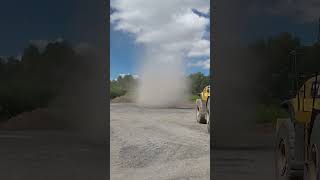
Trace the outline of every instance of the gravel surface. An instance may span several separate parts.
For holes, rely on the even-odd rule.
[[[214,155],[212,164],[213,172],[214,173],[212,178],[215,180],[271,180],[275,180],[274,164],[274,160],[273,151],[270,149],[256,149],[252,148],[246,149],[238,148],[240,149],[234,148],[227,149],[223,149],[213,150],[213,155]]]
[[[230,129],[225,131],[226,134],[230,134],[228,139],[226,136],[225,139],[220,139],[220,143],[224,143],[222,142],[225,141],[225,143],[211,147],[212,154],[211,158],[212,177],[215,180],[275,180],[275,158],[274,149],[275,135],[273,127],[269,125],[263,126],[259,125],[256,129],[246,132],[239,133],[236,127],[230,126]]]
[[[111,147],[110,151],[111,179],[118,180],[208,180],[210,175],[209,134],[206,133],[206,124],[196,124],[194,109],[185,107],[179,108],[144,108],[131,104],[118,104],[111,104],[111,129],[110,133]],[[1,131],[0,133],[0,170],[1,168],[0,179],[11,180],[44,180],[58,179],[65,180],[73,179],[82,180],[93,180],[106,179],[107,157],[105,144],[96,144],[73,133],[60,131]],[[222,147],[213,149],[212,168],[213,173],[211,177],[215,180],[274,180],[274,155],[271,147],[251,147]],[[273,140],[268,137],[269,143]]]
[[[73,133],[58,131],[0,131],[0,172],[0,180],[73,180],[107,180],[106,163],[107,159],[106,148],[106,144],[101,144],[93,143]]]
[[[208,180],[210,175],[210,164],[209,135],[207,133],[205,124],[197,124],[195,118],[195,113],[193,108],[147,108],[139,107],[134,104],[126,103],[119,103],[115,104],[111,104],[111,130],[111,180],[122,180],[126,179],[135,180],[184,180],[188,179],[197,180]]]

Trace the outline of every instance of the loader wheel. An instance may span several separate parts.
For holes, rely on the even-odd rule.
[[[198,123],[205,123],[206,121],[205,117],[205,113],[203,112],[204,108],[203,110],[204,107],[202,101],[203,100],[197,99],[196,102],[196,119]]]
[[[275,153],[275,164],[276,180],[285,180],[298,179],[303,177],[303,171],[296,170],[293,164],[294,162],[294,148],[295,140],[294,127],[290,119],[282,119],[277,121],[278,125],[276,140]]]
[[[206,118],[207,120],[207,130],[210,135],[210,99],[209,97],[207,104]]]
[[[305,169],[306,175],[306,179],[309,180],[320,180],[320,175],[319,170],[320,164],[319,160],[320,146],[320,133],[319,135],[320,129],[320,122],[318,117],[314,122],[314,123],[311,136],[310,139],[309,152],[309,158],[306,165]]]
[[[318,156],[319,152],[318,149],[318,145],[312,143],[310,147],[309,156],[309,160],[306,166],[306,179],[309,180],[318,180],[319,178],[319,172],[318,167],[319,165],[318,160]]]

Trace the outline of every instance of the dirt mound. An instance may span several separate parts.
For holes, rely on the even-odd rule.
[[[11,130],[16,130],[37,129],[58,129],[62,128],[62,126],[61,122],[58,123],[52,112],[45,108],[40,108],[42,109],[37,109],[29,112],[25,112],[18,115],[12,118],[7,121],[0,124],[0,129]]]
[[[131,103],[135,102],[134,99],[133,95],[131,94],[127,94],[119,97],[117,97],[111,100],[111,103]]]

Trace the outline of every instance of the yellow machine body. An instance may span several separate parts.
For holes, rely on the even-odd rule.
[[[210,96],[210,86],[206,86],[203,90],[200,95],[202,97],[200,97],[202,101],[207,101],[207,100]]]
[[[296,96],[290,100],[293,107],[294,113],[294,120],[298,123],[308,124],[309,123],[311,119],[312,113],[315,110],[320,110],[320,87],[319,89],[320,81],[320,75],[318,75],[316,79],[316,76],[315,76],[307,80],[300,88]]]

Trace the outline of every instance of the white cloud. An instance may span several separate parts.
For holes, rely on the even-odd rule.
[[[22,56],[20,55],[16,56],[0,56],[0,63],[8,63],[11,59],[12,58],[15,60],[21,61],[22,60]]]
[[[135,79],[139,79],[139,75],[133,75],[134,80]]]
[[[64,41],[64,39],[60,37],[54,40],[30,40],[30,44],[34,45],[35,46],[39,49],[40,52],[43,52],[49,43],[56,43],[56,42],[60,43]]]
[[[139,75],[133,74],[133,75],[129,73],[124,74],[123,72],[123,74],[119,74],[118,76],[119,78],[119,76],[123,78],[124,77],[128,75],[132,75],[132,76],[134,79],[138,79],[139,77]],[[116,79],[117,79],[117,78],[116,77]]]
[[[200,67],[204,69],[210,69],[210,59],[205,60],[199,61],[192,63],[188,63],[188,66],[191,67]]]
[[[187,56],[193,57],[200,56],[209,56],[210,43],[208,40],[204,40],[203,37],[207,34],[206,29],[210,22],[208,18],[195,14],[191,9],[195,9],[203,13],[209,13],[210,0],[128,0],[111,0],[111,7],[117,10],[111,15],[111,23],[113,23],[116,30],[127,32],[133,34],[137,43],[141,43],[150,49],[155,49],[159,52],[167,54],[173,54],[184,57]]]
[[[206,56],[210,56],[210,41],[202,39],[203,40],[200,40],[194,43],[192,48],[190,52],[188,54],[189,57]]]
[[[127,75],[131,75],[128,73],[126,74],[119,74],[119,76],[123,78],[124,77]]]
[[[50,42],[47,40],[30,40],[30,44],[34,45],[35,46],[39,49],[40,52],[43,52],[48,44]]]

